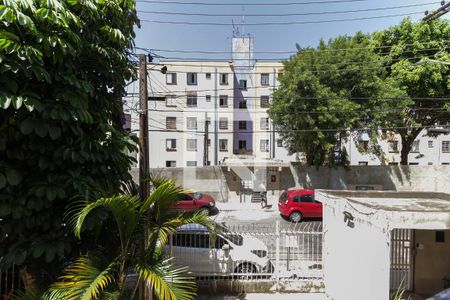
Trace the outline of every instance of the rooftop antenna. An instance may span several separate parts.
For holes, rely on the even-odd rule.
[[[233,33],[233,37],[238,37],[239,35],[239,28],[238,26],[234,24],[234,20],[232,18]]]
[[[245,13],[245,8],[246,7],[242,6],[242,13],[243,11],[242,20],[242,36],[246,35],[245,34],[245,18],[244,11]]]

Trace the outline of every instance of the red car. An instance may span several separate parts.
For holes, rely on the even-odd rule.
[[[283,192],[279,199],[278,206],[281,215],[288,218],[293,222],[300,222],[304,218],[322,218],[322,203],[315,200],[315,195],[314,190],[300,189],[298,190],[287,190]]]
[[[191,194],[179,194],[179,201],[171,208],[175,211],[193,212],[200,211],[206,211],[209,215],[215,207],[215,200],[210,196],[206,194],[196,192]]]

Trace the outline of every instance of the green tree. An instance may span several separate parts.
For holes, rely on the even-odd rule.
[[[214,237],[214,228],[213,221],[204,212],[194,213],[179,213],[173,212],[169,209],[178,199],[179,194],[185,192],[178,188],[172,180],[158,180],[154,182],[157,187],[147,199],[142,200],[138,197],[126,195],[99,199],[93,202],[83,202],[74,206],[74,215],[71,222],[76,237],[81,238],[85,223],[96,209],[108,213],[108,219],[97,219],[98,229],[97,238],[106,235],[117,243],[114,247],[106,247],[99,239],[95,241],[96,249],[81,257],[68,267],[59,281],[52,285],[49,292],[45,295],[43,299],[83,299],[87,300],[102,299],[133,299],[138,286],[138,282],[131,290],[127,288],[126,284],[127,275],[137,274],[138,279],[143,281],[148,287],[153,287],[154,292],[158,299],[174,300],[193,299],[195,295],[195,279],[187,273],[186,267],[173,266],[171,258],[164,254],[164,248],[168,243],[171,234],[175,234],[178,227],[187,224],[200,224],[205,226]],[[114,227],[103,228],[109,219],[114,222]]]
[[[380,126],[397,129],[390,130],[401,137],[401,159],[400,163],[404,165],[408,164],[408,155],[416,138],[427,126],[442,125],[448,124],[450,117],[450,101],[449,97],[450,87],[450,69],[448,65],[429,62],[429,59],[450,62],[450,23],[446,20],[436,20],[428,22],[419,22],[413,23],[409,18],[402,21],[400,25],[375,33],[373,40],[376,51],[386,62],[387,69],[385,80],[394,81],[405,92],[407,97],[401,101],[393,97],[389,103],[389,107],[394,107],[398,111],[393,111],[380,115],[378,119]],[[435,136],[437,132],[427,131],[431,136]],[[416,62],[426,62],[417,66]],[[444,98],[436,100],[431,98]]]
[[[136,22],[134,0],[77,1],[73,0],[0,0],[0,220],[0,254],[2,264],[19,264],[26,284],[37,274],[53,275],[62,258],[77,256],[79,247],[72,236],[66,234],[63,218],[64,210],[73,197],[86,194],[98,197],[118,193],[123,182],[130,179],[128,172],[132,160],[126,153],[134,148],[130,142],[130,137],[121,127],[122,107],[118,100],[124,89],[125,82],[134,76],[134,67],[126,55],[133,44],[134,33],[133,26]]]
[[[348,129],[353,128],[371,127],[369,113],[372,109],[387,106],[382,99],[389,90],[397,90],[394,86],[386,84],[380,77],[383,63],[372,49],[370,37],[358,32],[354,37],[342,36],[331,40],[326,44],[323,40],[316,49],[309,48],[301,49],[289,60],[284,62],[284,68],[283,75],[279,78],[280,86],[274,93],[274,100],[270,107],[269,114],[286,145],[290,153],[303,152],[307,165],[343,165],[347,163],[345,152],[337,156],[336,152],[341,150],[341,142],[347,139],[351,133]],[[369,132],[374,139],[376,135],[373,130]]]

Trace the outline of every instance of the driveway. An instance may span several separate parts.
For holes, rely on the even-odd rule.
[[[209,295],[207,296],[198,296],[197,299],[200,300],[263,300],[267,299],[274,300],[326,300],[324,293],[291,293],[287,294],[279,293],[264,293],[266,294],[258,293],[253,293],[251,294],[245,294],[237,296],[218,295],[214,296]]]

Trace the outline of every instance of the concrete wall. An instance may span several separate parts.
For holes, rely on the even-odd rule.
[[[450,279],[450,231],[448,230],[444,231],[445,237],[445,242],[441,243],[435,241],[435,230],[415,230],[415,244],[419,247],[416,247],[415,267],[414,282],[414,291],[419,294],[430,296],[435,294],[441,291],[445,288],[443,278]]]
[[[228,200],[228,188],[224,177],[220,167],[210,166],[211,167],[193,168],[167,168],[151,169],[152,175],[161,176],[174,179],[182,188],[194,191],[204,192],[212,196],[216,201],[225,202]],[[131,172],[135,181],[138,182],[139,170],[135,168]]]
[[[292,163],[289,174],[284,169],[281,178],[281,188],[295,188],[334,189],[340,190],[354,188],[355,185],[373,185],[378,186],[382,190],[409,191],[432,191],[450,193],[450,166],[354,166],[347,168],[328,168],[324,167],[318,168],[300,166]]]
[[[390,233],[382,230],[366,219],[356,219],[352,222],[344,222],[344,210],[354,212],[347,202],[336,199],[327,201],[324,206],[323,217],[325,221],[323,225],[323,258],[325,290],[327,299],[338,300],[358,299],[371,300],[389,299],[390,249],[389,251]]]
[[[396,191],[424,191],[450,193],[450,166],[354,166],[346,169],[342,168],[319,168],[291,165],[291,167],[282,167],[280,172],[279,168],[269,167],[266,173],[267,177],[266,187],[270,195],[278,195],[280,191],[292,188],[332,189],[339,190],[354,189],[358,186],[372,186],[376,189]],[[185,188],[208,193],[215,197],[217,201],[225,202],[229,200],[230,191],[238,195],[240,190],[240,178],[235,168],[221,167],[213,167],[185,168],[168,168],[152,169],[152,173],[160,173],[176,180]],[[137,181],[138,173],[135,169],[133,173]],[[254,168],[250,167],[249,171],[254,172]]]

